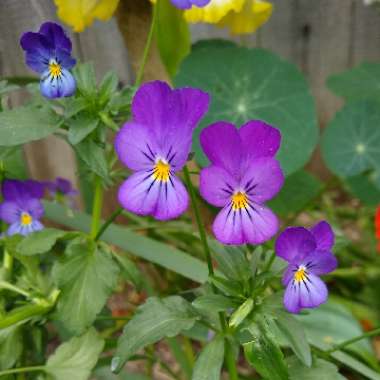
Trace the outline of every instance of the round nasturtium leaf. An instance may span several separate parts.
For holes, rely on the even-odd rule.
[[[330,170],[340,177],[349,177],[357,175],[367,171],[379,172],[380,168],[380,109],[379,104],[375,101],[367,100],[347,104],[337,113],[335,117],[327,126],[322,139],[322,153],[325,161]]]
[[[211,102],[209,111],[194,134],[193,147],[197,162],[202,166],[208,165],[208,161],[201,149],[199,141],[199,135],[202,129],[214,122],[222,120],[232,122],[239,127],[250,120],[258,119],[267,122],[280,130],[282,134],[282,142],[278,157],[286,174],[294,172],[304,166],[310,157],[316,145],[318,138],[318,130],[314,103],[304,77],[296,67],[273,54],[262,49],[249,49],[222,43],[218,41],[211,41],[207,43],[202,42],[202,48],[193,48],[192,53],[184,60],[174,81],[177,87],[190,86],[200,88],[210,94]]]

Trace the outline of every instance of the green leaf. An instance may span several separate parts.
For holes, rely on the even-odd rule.
[[[122,274],[126,281],[127,281],[133,284],[137,289],[141,289],[142,284],[142,280],[141,273],[136,264],[124,254],[122,254],[114,253],[114,258],[116,259],[120,266],[122,270]]]
[[[37,108],[29,106],[22,106],[13,109],[0,112],[0,146],[11,146],[20,145],[30,141],[38,140],[46,137],[55,132],[59,127],[62,121],[53,111],[48,108]]]
[[[99,86],[99,93],[98,102],[102,105],[106,104],[111,98],[112,96],[116,91],[118,86],[118,79],[117,75],[114,71],[111,71],[107,72]]]
[[[0,97],[8,93],[19,89],[19,85],[9,84],[7,80],[0,80]],[[0,106],[1,108],[1,104]]]
[[[79,157],[88,168],[102,178],[108,180],[108,167],[104,151],[100,146],[96,144],[93,140],[87,139],[76,145],[75,144],[75,149]]]
[[[69,127],[68,138],[70,143],[74,145],[78,144],[88,136],[92,132],[96,129],[99,123],[99,119],[92,114],[85,113],[81,113],[76,117],[67,121]]]
[[[27,177],[27,173],[25,165],[25,159],[22,148],[21,146],[13,146],[11,147],[0,147],[0,166],[4,171],[7,178],[11,178],[24,179]]]
[[[145,304],[139,307],[137,313],[125,327],[122,335],[119,339],[116,353],[112,363],[112,370],[116,372],[120,371],[128,359],[138,351],[146,346],[154,343],[165,337],[172,337],[178,335],[181,331],[190,329],[194,324],[198,317],[194,310],[189,303],[179,296],[173,296],[162,299],[154,297],[148,299]]]
[[[51,250],[59,238],[60,239],[68,232],[60,230],[51,228],[47,228],[43,230],[36,232],[25,237],[17,246],[17,252],[23,255],[27,255],[27,256],[45,253]]]
[[[369,170],[375,170],[380,171],[380,135],[379,131],[380,119],[380,107],[378,103],[371,101],[362,101],[346,104],[343,108],[327,126],[324,133],[322,143],[322,151],[324,159],[329,169],[339,176],[344,177],[348,177],[357,175]]]
[[[316,358],[313,362],[313,365],[308,367],[306,366],[300,361],[295,357],[291,357],[287,360],[289,368],[290,380],[342,380],[347,379],[338,373],[338,368],[334,364],[324,360]]]
[[[103,339],[101,339],[93,328],[92,328],[80,337],[75,337],[60,345],[56,350],[53,355],[50,356],[45,366],[45,371],[55,380],[86,380],[90,377],[91,371],[96,364],[99,356],[103,349],[104,343]]]
[[[236,302],[230,298],[224,296],[219,294],[210,294],[202,296],[195,299],[192,303],[194,307],[207,311],[217,312],[221,311],[225,311],[229,309],[234,309],[238,306]]]
[[[276,315],[275,321],[279,330],[286,341],[303,364],[310,368],[312,361],[311,351],[306,337],[303,326],[300,322],[291,315],[285,312],[279,311]]]
[[[278,157],[285,172],[289,174],[301,168],[309,159],[318,141],[318,129],[314,102],[306,82],[303,76],[297,67],[262,49],[249,49],[241,47],[226,47],[225,43],[214,42],[208,44],[207,48],[194,49],[190,55],[184,60],[174,81],[176,86],[191,86],[200,88],[208,92],[211,96],[211,103],[209,111],[194,135],[193,146],[198,164],[205,166],[208,162],[201,149],[199,141],[199,134],[204,127],[219,120],[223,120],[235,123],[239,126],[252,119],[262,120],[280,129],[282,136],[281,148]]]
[[[62,98],[61,101],[63,104],[65,109],[64,112],[64,117],[65,119],[69,119],[76,115],[80,112],[86,109],[88,105],[85,99],[82,97],[77,98],[73,97]]]
[[[95,72],[94,67],[92,63],[84,63],[82,64],[77,64],[73,70],[77,83],[77,87],[80,92],[86,97],[95,97],[97,94],[97,86]]]
[[[364,173],[356,176],[350,177],[345,180],[351,193],[360,200],[360,201],[369,206],[377,206],[380,202],[380,190],[373,179],[372,173]]]
[[[174,247],[130,231],[128,228],[112,224],[102,236],[102,241],[118,246],[123,250],[144,259],[177,273],[196,282],[203,283],[207,281],[208,275],[207,265],[198,259]],[[75,230],[79,230],[88,233],[91,223],[91,216],[84,213],[73,211],[72,215],[67,214],[65,207],[52,202],[44,202],[45,210],[47,218]]]
[[[102,309],[111,293],[116,285],[119,268],[108,253],[99,249],[93,244],[76,243],[70,246],[70,249],[63,259],[54,266],[53,275],[54,280],[61,291],[57,308],[57,316],[68,330],[73,333],[80,333],[94,322],[97,315]]]
[[[371,63],[365,62],[355,68],[329,77],[327,81],[328,87],[336,94],[343,97],[348,101],[363,99],[369,99],[380,100],[380,63]]]
[[[229,322],[229,327],[234,328],[238,327],[246,318],[251,312],[253,308],[254,304],[254,303],[253,299],[247,299],[231,316]]]
[[[265,323],[260,323],[257,325],[253,325],[248,329],[252,336],[252,341],[248,343],[244,344],[244,351],[247,360],[265,380],[289,380],[288,370],[281,350],[274,340]]]
[[[209,276],[209,282],[213,284],[214,285],[225,294],[227,295],[239,297],[243,295],[243,290],[240,285],[238,281],[228,280],[218,276]]]
[[[128,371],[124,371],[121,373],[117,375],[113,374],[108,366],[104,367],[101,367],[96,369],[93,374],[93,380],[151,380],[151,378],[150,378],[145,375],[137,373],[133,373]]]
[[[189,27],[183,16],[183,11],[177,8],[168,0],[160,0],[157,4],[157,19],[156,23],[155,36],[160,55],[170,77],[174,77],[178,70],[180,64],[184,57],[188,55],[190,51],[191,44]]]
[[[217,336],[209,343],[204,347],[199,356],[195,364],[193,373],[192,380],[219,380],[221,377],[221,369],[223,364],[224,356],[224,340],[222,336]]]
[[[243,247],[233,246],[224,246],[220,244],[214,240],[210,240],[209,242],[213,257],[218,263],[218,269],[228,278],[237,281],[246,281],[251,278],[251,272],[249,266],[249,262],[245,254],[245,250]]]
[[[4,370],[13,367],[19,359],[21,355],[23,347],[21,329],[20,325],[13,325],[7,328],[0,329],[0,368]]]
[[[323,187],[322,183],[317,178],[305,171],[301,170],[287,177],[284,185],[278,195],[272,200],[268,202],[268,206],[275,212],[281,216],[287,216],[291,213],[297,213],[301,211],[315,198],[319,195]]]

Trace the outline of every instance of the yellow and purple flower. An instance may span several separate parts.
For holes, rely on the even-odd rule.
[[[60,25],[52,22],[47,22],[42,24],[38,33],[30,32],[24,33],[20,39],[20,43],[26,55],[26,64],[34,71],[41,75],[40,89],[43,96],[50,98],[56,98],[70,96],[75,92],[76,86],[76,81],[70,71],[76,62],[71,56],[72,47],[71,42]]]
[[[2,185],[3,202],[0,205],[0,219],[10,225],[6,234],[10,236],[17,234],[24,235],[24,236],[36,231],[43,229],[43,225],[39,221],[44,213],[44,209],[40,200],[44,194],[44,185],[36,181],[29,180],[25,181],[11,180],[5,180]]]
[[[281,136],[278,130],[260,121],[250,121],[237,130],[233,124],[222,122],[218,122],[204,129],[201,134],[200,139],[203,150],[211,162],[210,166],[202,170],[200,176],[200,193],[205,200],[216,207],[223,207],[215,219],[213,226],[213,231],[217,239],[224,244],[260,244],[272,238],[278,230],[278,221],[276,216],[269,208],[265,207],[264,202],[274,197],[282,187],[284,179],[279,163],[274,157],[280,145]]]
[[[200,90],[192,88],[184,88],[173,90],[164,82],[154,81],[141,86],[134,97],[132,104],[132,120],[124,125],[118,133],[115,140],[115,148],[119,158],[128,168],[135,172],[121,185],[118,195],[119,201],[124,208],[139,215],[150,215],[159,220],[167,220],[177,217],[187,210],[189,200],[187,192],[181,181],[177,178],[176,173],[183,168],[188,158],[192,142],[192,132],[208,109],[209,101],[208,94]]]
[[[328,296],[328,290],[325,284],[319,276],[334,271],[337,266],[337,260],[331,251],[334,244],[334,234],[329,224],[325,221],[321,221],[309,230],[302,227],[289,227],[279,236],[276,242],[276,254],[280,257],[287,261],[289,265],[283,276],[283,283],[286,288],[284,299],[284,305],[287,310],[292,313],[298,313],[304,308],[313,308],[317,307],[326,301]]]

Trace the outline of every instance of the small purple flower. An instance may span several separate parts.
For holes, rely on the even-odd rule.
[[[75,208],[75,196],[78,195],[78,191],[72,187],[72,183],[68,180],[61,177],[57,177],[54,181],[46,182],[46,186],[50,195],[58,202],[65,204],[72,208]]]
[[[52,22],[44,22],[37,33],[29,32],[23,34],[20,40],[21,46],[26,53],[26,64],[34,71],[41,75],[40,89],[42,94],[46,97],[51,98],[56,98],[70,96],[75,92],[76,84],[74,77],[69,70],[75,65],[76,61],[71,56],[72,47],[71,42],[60,25]]]
[[[233,124],[219,122],[209,126],[202,131],[200,139],[203,150],[211,162],[210,166],[202,170],[200,176],[200,193],[205,200],[216,207],[223,207],[215,219],[213,226],[213,231],[217,239],[222,243],[239,245],[244,243],[261,244],[274,236],[278,229],[278,219],[271,210],[264,206],[264,202],[275,196],[282,187],[284,179],[282,171],[278,162],[274,157],[280,145],[281,136],[278,130],[260,121],[250,121],[237,130]]]
[[[188,195],[184,186],[175,174],[186,164],[191,147],[193,130],[208,109],[209,101],[209,96],[200,90],[191,88],[184,88],[173,90],[164,82],[154,81],[141,86],[134,97],[132,104],[132,121],[125,123],[117,135],[115,141],[115,148],[119,158],[127,167],[135,172],[121,185],[118,195],[119,201],[124,208],[139,215],[151,215],[159,220],[166,220],[178,217],[188,208]]]
[[[286,288],[284,299],[284,305],[287,310],[292,313],[297,313],[304,308],[314,308],[325,302],[328,296],[328,291],[326,286],[319,276],[334,271],[337,266],[337,259],[331,252],[334,242],[334,234],[329,224],[324,221],[322,221],[309,230],[302,227],[289,227],[279,236],[276,242],[276,254],[287,261],[289,265],[283,276],[283,283]]]
[[[42,198],[44,191],[44,185],[36,181],[30,180],[25,181],[9,180],[5,180],[2,185],[2,192],[4,200],[0,205],[0,219],[1,219],[10,225],[7,232],[9,236],[16,234],[27,235],[35,231],[43,229],[43,226],[39,220],[44,214],[44,209],[40,199]]]
[[[172,4],[178,8],[183,9],[189,9],[193,6],[199,7],[203,7],[207,5],[211,0],[171,0]]]

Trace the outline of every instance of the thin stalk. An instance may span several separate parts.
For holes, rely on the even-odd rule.
[[[136,87],[140,86],[140,85],[142,81],[145,68],[150,50],[152,43],[157,17],[159,0],[157,0],[155,5],[153,7],[153,12],[151,24],[146,43],[144,49],[142,60],[138,72],[136,79],[135,85]]]
[[[96,241],[100,239],[100,238],[107,229],[119,215],[123,212],[123,208],[120,207],[120,208],[114,211],[111,215],[103,224],[97,233],[94,239]]]
[[[0,372],[0,377],[3,376],[20,373],[31,372],[41,371],[45,371],[45,367],[43,366],[32,366],[30,367],[25,367],[9,369],[1,371]]]
[[[3,262],[3,267],[5,271],[5,279],[10,279],[12,274],[13,266],[13,262],[14,260],[12,255],[8,253],[8,252],[4,247]]]
[[[365,338],[380,335],[380,327],[377,328],[372,330],[364,333],[358,336],[345,341],[333,347],[332,349],[325,351],[326,353],[330,354],[337,351],[341,350],[352,344],[357,342]]]
[[[206,257],[208,268],[209,274],[210,276],[214,275],[214,271],[212,261],[210,249],[207,241],[207,237],[205,227],[203,223],[197,201],[194,187],[191,181],[190,174],[188,168],[185,166],[183,170],[184,174],[185,181],[187,185],[189,193],[199,232],[202,244]],[[230,350],[229,343],[225,337],[225,356],[227,368],[230,376],[230,380],[238,380],[238,374],[235,359],[232,350]],[[227,330],[226,318],[224,313],[220,312],[219,314],[219,318],[223,333],[226,334]],[[212,286],[214,293],[218,293],[217,292],[214,286]]]
[[[101,215],[103,200],[103,190],[101,178],[97,175],[94,182],[95,190],[93,204],[92,219],[91,232],[91,236],[94,240],[95,239],[98,233],[100,223]]]
[[[22,295],[28,298],[31,298],[31,294],[26,291],[8,282],[4,281],[0,281],[0,289],[6,289]]]

